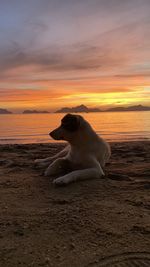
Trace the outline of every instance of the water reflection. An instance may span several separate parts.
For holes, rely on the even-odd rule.
[[[82,114],[90,123],[97,133],[109,141],[124,141],[141,140],[145,140],[150,139],[150,112],[104,112],[102,113],[90,113]],[[56,142],[50,138],[48,133],[59,125],[60,121],[64,114],[13,114],[9,115],[0,115],[0,143],[29,143],[52,142]]]

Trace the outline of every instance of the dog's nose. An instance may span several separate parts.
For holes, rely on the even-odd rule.
[[[53,131],[48,134],[52,137],[53,137]]]

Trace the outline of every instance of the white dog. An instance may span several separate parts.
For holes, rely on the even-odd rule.
[[[78,115],[66,114],[61,121],[61,125],[50,133],[51,137],[56,140],[63,140],[68,141],[69,145],[59,153],[52,157],[44,159],[38,159],[34,162],[39,163],[44,166],[49,165],[49,166],[45,172],[45,176],[57,176],[59,177],[52,182],[58,185],[66,184],[70,183],[74,181],[92,178],[98,178],[104,175],[104,168],[105,164],[109,159],[111,154],[109,145],[102,138],[97,135],[90,125],[82,116]],[[63,172],[67,171],[67,174],[59,176]]]

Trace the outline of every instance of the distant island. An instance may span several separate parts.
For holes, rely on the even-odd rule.
[[[55,113],[70,113],[68,112],[76,113],[80,113],[85,112],[83,113],[94,112],[100,112],[102,111],[98,108],[89,108],[84,105],[80,105],[78,106],[69,108],[67,107],[62,108],[59,110],[55,111]]]
[[[25,110],[21,113],[26,114],[42,114],[40,113],[44,114],[42,113],[46,114],[44,113],[50,113],[48,111],[44,111],[30,110]]]
[[[120,112],[133,111],[150,111],[150,107],[139,105],[132,106],[128,107],[118,107],[110,108],[106,110],[102,110],[98,108],[89,108],[84,105],[79,105],[81,106],[71,107],[72,108],[66,107],[62,108],[54,112],[57,113],[80,113],[84,112],[82,113],[97,112],[118,112],[122,111]]]
[[[150,111],[150,107],[139,105],[134,105],[136,106],[124,107],[116,107],[105,110],[108,111],[112,111],[110,112],[116,111],[114,112],[119,111],[126,111],[124,112],[129,111]]]
[[[0,107],[0,114],[12,114],[12,112],[11,112],[6,109],[1,109]]]
[[[149,106],[137,105],[126,107],[115,107],[109,108],[105,110],[103,110],[99,108],[89,108],[83,104],[78,106],[72,107],[64,107],[58,110],[54,111],[54,113],[88,113],[109,112],[119,112],[136,111],[150,111],[150,107]],[[25,110],[21,113],[24,114],[47,114],[51,113],[51,112],[44,110],[45,111],[37,110]],[[0,108],[0,114],[16,114],[6,109]]]

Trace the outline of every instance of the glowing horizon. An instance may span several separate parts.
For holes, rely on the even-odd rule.
[[[15,0],[12,6],[7,0],[1,5],[0,14],[0,36],[1,40],[0,47],[0,108],[5,108],[14,111],[21,111],[25,109],[32,109],[54,111],[62,107],[71,107],[83,104],[89,107],[98,107],[104,109],[115,106],[127,106],[140,104],[150,106],[150,2],[146,0],[137,1],[133,0],[122,1],[118,0],[106,1],[102,0],[98,1],[82,0],[73,1],[63,0],[46,0],[42,1],[36,0],[31,0],[30,2]]]

